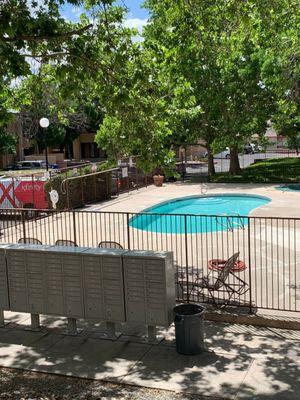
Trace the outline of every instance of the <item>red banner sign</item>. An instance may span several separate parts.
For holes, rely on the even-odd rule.
[[[27,181],[21,181],[15,189],[15,195],[18,200],[24,205],[28,205],[30,204],[34,206],[34,208],[38,208],[43,209],[48,208],[48,204],[46,199],[44,187],[45,181],[33,181],[35,182]]]

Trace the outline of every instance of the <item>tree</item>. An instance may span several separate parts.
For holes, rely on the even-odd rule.
[[[174,93],[179,82],[185,81],[189,87],[190,102],[185,101],[182,105],[183,109],[177,103],[177,112],[181,118],[177,118],[176,131],[182,133],[174,138],[187,144],[195,144],[200,138],[204,140],[208,151],[208,167],[210,175],[215,173],[212,152],[212,144],[218,132],[217,124],[221,106],[219,71],[217,63],[217,52],[219,40],[219,32],[217,20],[219,11],[216,5],[208,7],[206,2],[197,2],[196,8],[188,2],[163,1],[159,2],[149,0],[146,4],[150,10],[150,24],[146,27],[145,38],[145,46],[153,49],[164,75],[168,74],[173,82]],[[190,109],[186,108],[188,103]]]
[[[113,71],[116,77],[124,79],[121,88],[116,81],[112,81],[104,93],[111,92],[106,97],[105,108],[106,114],[103,122],[96,136],[96,141],[98,145],[105,149],[109,157],[113,159],[123,155],[139,155],[138,159],[144,170],[151,171],[158,167],[166,171],[173,158],[173,153],[169,147],[164,145],[166,138],[172,134],[166,113],[168,100],[165,96],[166,84],[160,80],[160,76],[156,74],[154,63],[149,53],[141,51],[138,44],[131,43],[131,32],[128,38],[127,57],[123,59],[121,70],[115,66]]]
[[[292,149],[296,150],[297,155],[299,155],[300,145],[300,133],[296,134],[298,135],[294,134],[288,138],[287,144],[290,149]]]
[[[267,121],[271,114],[272,107],[271,96],[269,92],[260,82],[260,56],[258,51],[244,42],[241,44],[242,48],[239,52],[232,52],[230,56],[223,58],[222,70],[224,98],[223,110],[220,121],[222,126],[220,130],[223,135],[216,140],[220,142],[226,146],[230,147],[230,165],[229,172],[232,174],[241,174],[242,172],[240,167],[238,154],[245,142],[250,140],[251,136],[256,133],[264,136],[267,125]]]
[[[214,173],[212,154],[212,148],[218,146],[230,146],[231,152],[230,169],[231,173],[240,173],[238,154],[239,147],[255,133],[264,133],[271,106],[269,93],[262,83],[260,71],[261,64],[260,49],[252,39],[254,34],[252,18],[252,9],[257,7],[254,1],[239,2],[217,1],[183,1],[167,0],[163,1],[149,0],[145,3],[150,10],[150,24],[147,28],[146,35],[146,42],[155,44],[157,51],[157,58],[160,59],[161,47],[168,56],[168,61],[161,60],[161,64],[167,64],[175,81],[181,76],[190,83],[196,106],[200,108],[202,112],[197,114],[197,118],[192,118],[188,121],[193,127],[192,137],[196,135],[205,140],[209,155],[209,172]]]
[[[39,150],[43,150],[45,146],[58,147],[64,149],[69,153],[69,147],[72,143],[80,134],[93,129],[96,122],[102,121],[102,113],[101,108],[95,101],[91,104],[87,95],[82,92],[74,92],[66,96],[64,86],[64,81],[58,79],[56,71],[56,66],[50,65],[43,65],[40,69],[38,74],[32,75],[23,81],[21,85],[14,90],[14,106],[20,110],[20,117],[22,121],[23,135],[35,142]],[[46,116],[51,121],[45,137],[45,132],[40,126],[39,122],[41,118]],[[86,94],[90,90],[86,87]]]
[[[300,118],[300,41],[299,37],[300,15],[300,9],[298,0],[277,0],[272,2],[271,7],[271,12],[260,27],[260,31],[257,37],[257,41],[264,41],[265,52],[264,57],[264,63],[262,67],[262,77],[267,87],[272,91],[275,101],[276,107],[272,116],[272,121],[275,128],[278,133],[289,136],[290,143],[296,143],[299,134]]]
[[[13,135],[6,132],[2,132],[0,135],[0,154],[15,154],[16,152],[16,146],[18,142],[18,141],[17,137]]]
[[[85,33],[92,35],[97,29],[97,25],[92,23],[86,18],[76,24],[66,21],[60,14],[60,7],[65,4],[80,6],[94,15],[101,9],[112,4],[113,0],[46,0],[42,1],[30,0],[0,0],[0,119],[0,135],[4,135],[10,118],[9,110],[11,95],[11,86],[14,79],[22,79],[35,73],[41,62],[64,65],[70,74],[76,72],[80,63],[84,65],[85,61],[81,59],[77,51],[76,44]],[[33,59],[36,64],[34,68],[32,64]],[[105,36],[104,41],[109,42]],[[98,21],[101,26],[103,21]],[[85,35],[86,40],[89,37]]]

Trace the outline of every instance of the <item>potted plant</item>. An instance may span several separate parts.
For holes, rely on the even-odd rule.
[[[164,180],[164,176],[158,173],[154,175],[153,174],[153,179],[155,186],[160,187],[163,185]]]
[[[179,176],[176,172],[176,165],[174,159],[174,158],[171,153],[171,156],[166,160],[165,158],[163,161],[163,166],[156,167],[152,170],[153,172],[153,181],[154,185],[159,187],[163,186],[163,183],[165,179],[169,179],[173,178],[174,181]]]

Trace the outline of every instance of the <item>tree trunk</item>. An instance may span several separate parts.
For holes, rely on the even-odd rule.
[[[238,154],[238,149],[234,147],[230,148],[230,162],[229,173],[235,175],[240,175],[242,174],[242,170],[240,166]]]
[[[215,175],[215,171],[214,158],[213,154],[211,150],[210,146],[207,146],[207,150],[208,164],[208,175]]]

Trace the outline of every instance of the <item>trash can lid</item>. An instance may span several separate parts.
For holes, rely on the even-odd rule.
[[[201,313],[206,309],[204,307],[198,304],[191,303],[187,303],[185,304],[181,304],[175,307],[174,308],[173,310],[175,314],[188,316],[189,315],[193,315]]]

